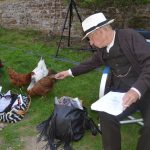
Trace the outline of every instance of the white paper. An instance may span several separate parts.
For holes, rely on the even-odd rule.
[[[3,98],[0,98],[0,112],[3,112],[8,105],[9,105],[11,101],[11,97],[8,99],[4,98],[6,97],[1,97]],[[11,95],[10,89],[5,95],[4,93],[4,96]]]
[[[106,112],[110,114],[115,115],[115,116],[118,115],[123,112],[123,104],[122,106],[123,101],[122,99],[125,93],[116,92],[112,92],[112,91],[108,93],[101,98],[91,105],[91,109],[97,111],[101,111]]]
[[[2,90],[2,86],[0,86],[0,94]]]
[[[11,108],[13,108],[18,105],[22,105],[23,104],[23,100],[21,95],[22,94],[18,95],[17,99],[16,99]]]

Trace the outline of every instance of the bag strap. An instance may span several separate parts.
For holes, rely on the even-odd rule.
[[[51,116],[46,120],[42,122],[42,123],[37,126],[37,131],[38,129],[39,134],[37,142],[43,141],[42,140],[43,136],[44,138],[44,140],[48,142],[47,143],[45,147],[48,148],[49,146],[51,150],[56,150],[57,148],[55,142],[54,144],[55,134],[55,125],[56,127],[55,122],[57,114],[54,114],[54,111]]]
[[[64,146],[64,150],[73,150],[70,144],[71,143],[65,143]]]
[[[101,134],[102,134],[102,132],[95,123],[91,117],[87,116],[86,116],[85,120],[86,118],[85,127],[86,125],[87,129],[90,129],[92,133],[92,135],[96,135],[97,133],[97,132]]]
[[[74,134],[72,128],[72,122],[70,119],[69,121],[68,124],[69,122],[69,127],[65,135],[66,135],[65,138],[67,140],[63,140],[65,141],[64,144],[64,150],[72,150],[72,148],[70,144],[71,144],[71,141],[73,141]]]

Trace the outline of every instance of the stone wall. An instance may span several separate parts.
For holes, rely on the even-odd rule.
[[[56,34],[60,34],[62,30],[67,12],[69,4],[64,4],[63,0],[13,0],[7,1],[9,0],[0,3],[0,25],[7,28],[19,28],[23,29],[28,28],[32,28],[36,30],[40,30],[47,33]],[[81,24],[76,14],[75,9],[73,9],[74,13],[73,11],[74,16],[71,24],[72,25],[71,29],[72,35],[77,35],[76,33],[80,34],[81,28]],[[67,27],[68,29],[68,23],[69,17],[68,15],[64,33],[64,34],[68,34]],[[79,32],[76,31],[80,30],[79,31]]]
[[[138,29],[143,29],[150,30],[150,4],[146,5],[125,7],[123,8],[118,8],[110,7],[102,11],[105,13],[110,17],[115,19],[115,26],[119,28],[126,28],[130,27]]]
[[[61,4],[59,0],[55,1],[57,2],[55,3],[51,0],[17,0],[12,2],[7,1],[3,2],[0,6],[0,25],[5,27],[12,28],[32,28],[46,32],[54,29],[54,27],[56,27],[56,31],[60,29],[60,26],[57,26],[57,23],[61,24],[63,16],[62,16],[64,12],[64,8]],[[55,6],[57,7],[55,10]],[[59,10],[58,8],[59,6]]]
[[[2,26],[6,28],[18,28],[25,29],[29,28],[42,31],[46,33],[55,34],[60,35],[63,27],[68,8],[69,4],[65,3],[64,0],[4,0],[6,1],[0,2],[0,26]],[[144,23],[143,21],[144,27],[142,28],[150,29],[150,5],[145,5],[147,6],[141,6],[141,7],[137,9],[136,7],[131,8],[131,10],[128,10],[128,8],[123,10],[111,7],[110,7],[106,9],[102,10],[106,15],[108,18],[112,18],[116,19],[115,25],[120,28],[123,27],[133,26],[134,27],[138,24],[142,22],[144,17]],[[81,24],[78,17],[77,16],[75,9],[73,9],[73,12],[71,26],[71,35],[74,36],[82,36],[82,33]],[[90,14],[94,13],[94,11],[82,9],[77,7],[77,8],[82,19],[83,19]],[[68,35],[68,22],[67,23],[66,21],[65,31],[64,29],[64,35]],[[67,20],[69,20],[69,16],[68,15]]]

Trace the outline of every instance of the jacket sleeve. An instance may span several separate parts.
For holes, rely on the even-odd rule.
[[[96,51],[91,58],[77,66],[71,69],[73,76],[75,76],[86,73],[94,69],[99,67],[103,64],[102,53],[102,49],[101,49],[97,51]]]
[[[133,30],[131,30],[131,35],[130,39],[127,39],[133,42],[129,42],[130,52],[131,50],[134,59],[138,61],[137,62],[139,65],[140,70],[139,75],[137,81],[133,84],[133,88],[134,87],[140,91],[141,95],[142,95],[149,90],[150,90],[150,47],[143,36]]]

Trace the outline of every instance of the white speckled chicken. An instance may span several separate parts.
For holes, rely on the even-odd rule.
[[[33,73],[31,77],[31,82],[28,87],[27,90],[28,92],[31,88],[32,90],[32,88],[35,84],[36,83],[41,79],[42,79],[42,78],[47,76],[49,71],[48,70],[45,63],[44,59],[41,58],[40,61],[39,60],[37,67],[31,72]]]

